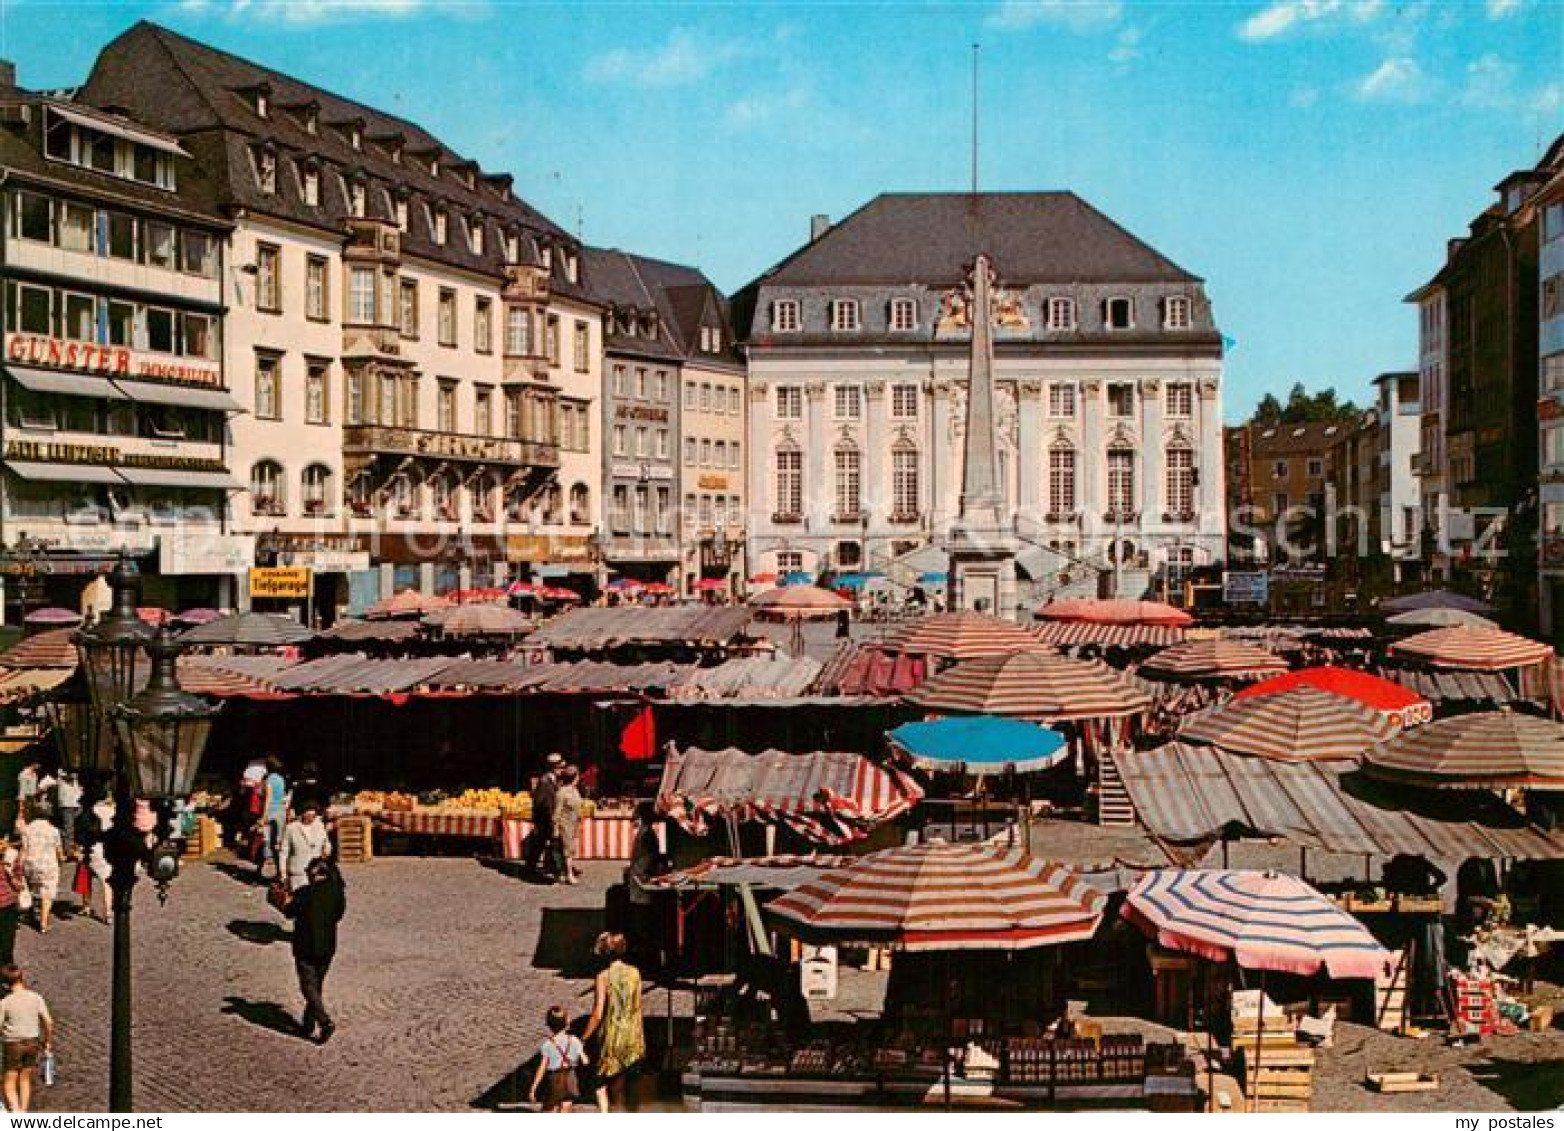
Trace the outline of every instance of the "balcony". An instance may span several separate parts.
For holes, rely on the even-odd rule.
[[[909,511],[894,511],[887,515],[886,521],[889,525],[906,526],[916,525],[920,523],[922,518],[921,512],[914,510]]]
[[[1136,523],[1139,519],[1139,513],[1132,510],[1110,510],[1103,513],[1103,522],[1110,524],[1119,524],[1128,525]]]
[[[1162,522],[1167,523],[1191,523],[1195,521],[1196,513],[1192,508],[1175,511],[1167,511],[1162,514]]]
[[[771,523],[779,525],[797,525],[803,522],[803,513],[787,511],[788,512],[774,512],[771,516]]]
[[[1055,511],[1047,512],[1044,517],[1045,523],[1055,525],[1077,525],[1080,520],[1080,512],[1073,511]]]
[[[831,522],[840,525],[861,525],[867,520],[867,513],[863,508],[853,510],[835,511],[831,516]]]
[[[480,464],[503,467],[557,467],[559,463],[558,444],[540,441],[472,435],[376,425],[356,425],[343,427],[343,450],[345,455],[423,458],[447,462]]]
[[[503,287],[503,297],[510,302],[529,302],[546,303],[550,296],[549,274],[542,267],[523,264],[508,264],[505,269],[506,281]]]
[[[609,561],[630,562],[649,562],[670,561],[679,557],[677,540],[670,534],[611,534],[604,545],[604,555]]]

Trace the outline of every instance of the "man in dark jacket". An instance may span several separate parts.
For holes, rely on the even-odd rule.
[[[292,947],[299,987],[306,1004],[300,1028],[303,1037],[325,1044],[335,1031],[335,1025],[328,1013],[323,998],[324,983],[337,949],[337,928],[345,912],[345,887],[336,865],[328,859],[316,859],[307,868],[308,883],[294,893],[287,912],[294,921]]]
[[[558,784],[556,773],[564,764],[561,754],[551,752],[546,758],[544,772],[537,778],[532,791],[531,804],[532,829],[524,855],[524,864],[542,879],[550,878],[548,870],[552,862],[551,846],[554,833]]]

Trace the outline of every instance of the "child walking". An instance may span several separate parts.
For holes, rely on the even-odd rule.
[[[580,1039],[567,1031],[568,1017],[563,1007],[555,1006],[548,1010],[545,1020],[549,1035],[540,1045],[538,1066],[529,1093],[529,1100],[540,1105],[545,1112],[572,1112],[574,1101],[581,1095],[577,1070],[587,1064],[588,1058]]]

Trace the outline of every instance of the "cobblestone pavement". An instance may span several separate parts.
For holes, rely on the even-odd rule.
[[[291,1033],[301,1008],[283,919],[266,904],[264,889],[241,878],[249,869],[207,863],[186,868],[161,908],[150,885],[138,884],[135,916],[135,1075],[137,1108],[148,1111],[253,1110],[465,1110],[487,1105],[538,1046],[546,1007],[558,1003],[582,1012],[590,1006],[589,947],[601,923],[604,894],[623,866],[588,862],[585,883],[576,887],[534,887],[466,858],[391,858],[346,868],[348,911],[326,993],[340,1032],[321,1048]],[[39,1091],[38,1110],[103,1110],[107,1103],[111,930],[85,917],[63,920],[46,936],[24,927],[17,944],[18,960],[53,1008],[59,1027],[57,1087]]]

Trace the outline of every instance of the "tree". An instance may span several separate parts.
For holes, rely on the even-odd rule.
[[[1273,393],[1266,393],[1258,403],[1251,419],[1252,425],[1273,426],[1285,424],[1328,423],[1346,423],[1356,419],[1362,412],[1352,401],[1338,402],[1336,390],[1328,388],[1310,395],[1302,382],[1296,382],[1289,391],[1285,407]]]

